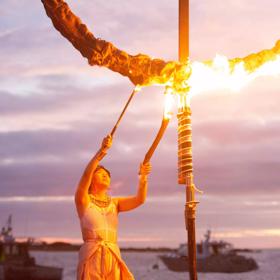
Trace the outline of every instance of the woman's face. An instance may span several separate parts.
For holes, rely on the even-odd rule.
[[[101,189],[108,189],[108,188],[110,185],[110,177],[106,171],[102,168],[99,168],[93,175],[92,183],[94,187],[94,188]]]

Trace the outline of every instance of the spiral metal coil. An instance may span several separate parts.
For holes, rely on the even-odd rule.
[[[192,137],[191,116],[191,112],[189,107],[187,107],[180,111],[179,111],[177,116],[178,120],[178,183],[186,185],[187,179],[186,181],[187,175],[188,173],[192,173],[193,169],[192,158]]]

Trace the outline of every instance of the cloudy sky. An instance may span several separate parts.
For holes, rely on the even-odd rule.
[[[78,51],[54,29],[40,1],[1,0],[0,19],[0,223],[4,224],[9,214],[13,214],[15,234],[19,236],[32,236],[49,240],[65,239],[78,242],[82,239],[73,201],[73,195],[84,167],[99,147],[102,140],[110,131],[118,117],[133,87],[127,78],[103,68],[91,67]],[[233,242],[236,246],[257,247],[280,247],[280,177],[279,173],[280,137],[280,96],[279,92],[280,76],[258,78],[238,92],[220,91],[202,93],[192,98],[193,124],[193,152],[196,184],[205,194],[197,196],[200,201],[197,211],[197,240],[201,239],[208,228],[212,229],[214,238]],[[271,48],[280,37],[279,1],[273,0],[262,1],[258,0],[210,0],[191,1],[191,59],[196,62],[211,59],[218,53],[232,57],[242,57],[266,48]],[[96,36],[105,39],[132,54],[143,53],[169,60],[177,60],[178,1],[161,0],[147,1],[102,0],[82,1],[68,0],[73,12],[80,16]],[[134,211],[120,214],[119,239],[121,246],[176,246],[186,240],[183,214],[184,208],[184,186],[177,185],[177,121],[174,117],[152,160],[153,170],[150,176],[148,199],[144,205]],[[137,189],[137,175],[138,167],[156,134],[162,118],[163,100],[163,87],[150,87],[142,90],[133,100],[114,138],[114,144],[103,163],[112,171],[111,195],[133,195]]]

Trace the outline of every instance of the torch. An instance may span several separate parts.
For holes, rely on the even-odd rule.
[[[165,94],[165,100],[164,113],[160,128],[151,146],[146,154],[144,159],[143,162],[144,164],[150,161],[151,158],[161,139],[167,127],[172,116],[172,111],[173,97],[172,90],[170,87],[166,87]]]
[[[119,125],[120,121],[122,120],[123,116],[125,113],[128,107],[128,106],[130,103],[135,94],[135,93],[140,91],[141,87],[137,85],[133,90],[121,113],[115,125],[111,131],[110,135],[111,135],[112,138],[116,130]]]

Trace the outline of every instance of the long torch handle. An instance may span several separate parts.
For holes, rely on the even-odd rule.
[[[163,118],[162,121],[160,128],[151,146],[145,156],[143,163],[145,163],[149,162],[152,156],[160,141],[169,123],[169,119],[165,118]]]
[[[138,92],[140,89],[140,87],[136,86],[132,92],[122,112],[117,121],[110,134],[113,137],[114,134],[124,114],[127,108],[136,92]]]

